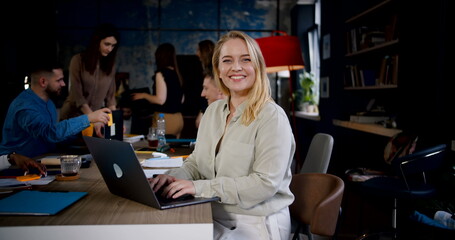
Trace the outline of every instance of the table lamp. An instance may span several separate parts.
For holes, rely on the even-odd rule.
[[[304,63],[298,37],[288,35],[282,31],[273,31],[272,36],[254,39],[257,41],[265,60],[267,74],[281,71],[289,71],[303,69],[304,67]],[[294,135],[295,137],[296,126],[295,105],[293,97],[293,83],[292,74],[290,74],[289,81],[289,90],[291,99],[291,106],[292,118]],[[296,173],[300,165],[299,148],[297,146],[296,153]],[[297,137],[296,139],[296,146],[297,144]],[[276,34],[282,34],[280,35],[274,35]]]

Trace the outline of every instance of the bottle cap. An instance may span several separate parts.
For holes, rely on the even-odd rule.
[[[164,113],[160,113],[159,116],[160,117],[164,118]]]

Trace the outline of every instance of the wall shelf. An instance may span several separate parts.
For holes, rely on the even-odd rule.
[[[362,55],[367,53],[381,50],[386,48],[395,46],[399,44],[399,39],[395,39],[395,40],[388,41],[381,44],[379,44],[375,46],[360,50],[355,52],[349,53],[346,54],[346,57],[352,57]]]
[[[368,86],[350,87],[346,87],[343,89],[348,90],[369,90],[386,89],[395,89],[399,86],[392,84],[388,84],[390,85],[382,85]]]
[[[299,118],[311,120],[316,121],[320,121],[320,117],[319,114],[309,114],[302,111],[295,111],[295,116]]]
[[[367,17],[371,14],[375,12],[388,6],[392,1],[393,0],[385,0],[377,5],[361,13],[354,16],[347,20],[346,19],[346,23],[351,23],[359,20],[360,19]]]
[[[343,127],[355,130],[374,134],[387,137],[391,137],[401,132],[403,131],[399,129],[390,128],[386,128],[380,125],[376,124],[372,124],[358,123],[349,121],[345,121],[336,119],[333,119],[333,125]]]

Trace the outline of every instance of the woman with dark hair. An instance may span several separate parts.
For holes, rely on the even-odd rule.
[[[202,65],[203,72],[203,91],[202,89],[201,97],[207,98],[207,101],[203,100],[200,105],[200,110],[196,118],[195,124],[198,129],[202,116],[206,109],[208,105],[216,99],[210,99],[207,97],[213,98],[212,95],[218,90],[213,80],[212,62],[212,58],[215,46],[215,43],[211,40],[207,39],[199,42],[196,53]],[[216,98],[221,98],[224,96],[220,95]],[[217,92],[221,93],[220,91]]]
[[[196,54],[199,58],[201,62],[203,70],[203,75],[211,74],[212,70],[212,60],[213,52],[215,47],[215,43],[213,41],[206,39],[208,40],[203,40],[198,43],[198,46]]]
[[[153,107],[155,111],[152,126],[156,127],[156,121],[160,113],[164,113],[166,124],[166,135],[172,135],[179,139],[184,125],[183,115],[181,114],[183,103],[183,96],[182,79],[178,69],[175,47],[169,43],[164,43],[159,45],[155,53],[155,58],[157,69],[153,78],[154,82],[153,87],[153,95],[146,93],[132,93],[132,100],[145,99],[156,106]]]
[[[116,68],[115,63],[120,34],[112,24],[102,24],[95,30],[85,51],[73,56],[70,63],[69,72],[69,95],[61,108],[60,119],[66,119],[95,111],[103,107],[107,107],[112,110],[116,110],[116,103],[115,94],[116,90],[115,79]],[[101,128],[104,126],[100,123],[96,123],[94,127],[97,135],[102,137]]]

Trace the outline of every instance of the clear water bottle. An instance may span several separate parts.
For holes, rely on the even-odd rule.
[[[166,146],[166,142],[165,133],[166,125],[163,112],[162,114],[161,112],[157,121],[157,126],[156,133],[158,140],[157,150],[162,149]]]

